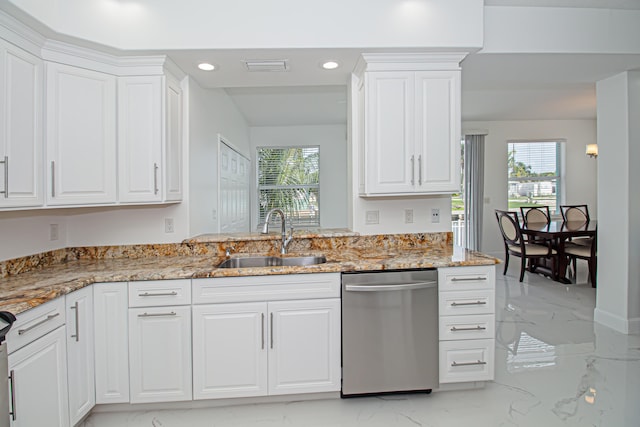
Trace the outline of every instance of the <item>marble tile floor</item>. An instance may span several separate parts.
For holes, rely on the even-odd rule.
[[[495,381],[488,383],[484,389],[349,399],[333,399],[287,403],[254,404],[202,409],[144,411],[121,413],[94,412],[84,423],[83,427],[248,427],[294,426],[307,427],[386,427],[391,426],[422,427],[568,426],[640,427],[640,336],[621,334],[592,322],[596,291],[586,282],[586,265],[580,266],[577,284],[563,285],[539,276],[527,273],[523,284],[518,282],[518,263],[513,263],[506,277],[502,275],[502,265],[497,266],[497,312]]]

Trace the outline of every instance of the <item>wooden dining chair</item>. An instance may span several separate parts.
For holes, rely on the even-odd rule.
[[[565,222],[584,223],[588,223],[590,219],[588,207],[587,205],[561,205],[560,208],[563,219]],[[570,239],[570,241],[576,244],[585,246],[589,246],[591,243],[591,238],[584,238],[580,237],[578,238]]]
[[[527,242],[523,237],[517,213],[508,211],[496,210],[495,212],[499,227],[504,240],[505,250],[505,266],[503,274],[505,276],[508,268],[510,254],[521,258],[521,268],[519,281],[523,282],[527,259],[545,258],[551,260],[552,264],[552,271],[556,270],[557,253],[551,246],[551,241],[536,241],[536,243]]]
[[[569,257],[572,262],[575,275],[577,276],[576,263],[576,259],[583,259],[588,262],[589,274],[589,278],[593,287],[596,287],[597,250],[597,234],[596,236],[579,240],[585,240],[589,242],[581,242],[580,244],[572,242],[565,243],[565,254]]]

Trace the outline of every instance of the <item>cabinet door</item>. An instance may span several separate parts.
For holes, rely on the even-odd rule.
[[[416,159],[413,152],[414,148],[414,72],[368,72],[365,77],[366,92],[365,111],[365,131],[364,140],[366,157],[365,166],[366,192],[374,194],[414,192],[415,183]]]
[[[43,146],[42,107],[43,77],[43,64],[40,59],[0,39],[0,208],[7,207],[39,206],[43,204],[42,161]]]
[[[162,76],[157,76],[143,77],[119,77],[118,82],[118,158],[119,202],[157,202],[162,200],[162,193],[161,189],[162,179]]]
[[[267,368],[266,303],[240,303],[236,304],[221,304],[193,306],[193,363],[194,399],[221,398],[259,396],[267,394]]]
[[[312,300],[269,302],[269,313],[269,391],[269,395],[336,391],[340,390],[341,369],[340,322],[340,299],[319,299]]]
[[[416,73],[415,148],[416,175],[417,191],[431,193],[451,193],[460,191],[460,142],[461,138],[460,93],[460,71],[425,71]]]
[[[117,282],[115,283],[99,283],[93,285],[94,299],[95,363],[95,374],[96,404],[129,403],[129,382],[128,337],[127,333],[128,327],[128,291],[127,282]]]
[[[46,117],[47,165],[48,174],[47,203],[51,205],[77,205],[115,203],[116,198],[116,124],[115,120],[116,102],[116,80],[114,76],[102,73],[54,63],[47,63]]]
[[[68,384],[69,404],[69,410],[71,425],[76,425],[95,405],[94,331],[93,312],[93,286],[88,286],[65,296],[67,325],[66,331]]]
[[[181,306],[179,307],[156,307],[134,308],[129,309],[130,384],[131,396],[131,403],[141,403],[192,400],[191,339],[191,306]]]
[[[69,427],[69,411],[67,391],[66,347],[65,326],[61,326],[57,329],[14,352],[8,356],[11,393],[13,393],[12,422],[12,427],[32,427],[36,426]]]
[[[170,201],[177,201],[182,200],[183,187],[182,176],[182,98],[182,90],[179,82],[168,75],[166,79],[165,105],[166,109],[165,138],[165,165],[164,182],[165,200]]]

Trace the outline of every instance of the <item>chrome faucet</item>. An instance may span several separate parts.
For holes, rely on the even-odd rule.
[[[280,254],[287,254],[287,247],[290,242],[293,238],[293,227],[290,227],[289,235],[287,238],[286,223],[286,218],[285,214],[282,210],[278,208],[274,208],[269,211],[265,217],[265,221],[261,233],[264,234],[268,234],[268,230],[269,222],[271,218],[272,214],[276,213],[280,215],[281,219],[281,230],[282,240]]]

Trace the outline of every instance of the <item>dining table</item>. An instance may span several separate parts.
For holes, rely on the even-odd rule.
[[[558,255],[558,260],[554,268],[550,268],[543,264],[535,264],[531,267],[536,270],[540,267],[548,270],[547,273],[555,280],[564,283],[571,283],[571,281],[567,276],[568,259],[565,253],[565,243],[573,238],[584,237],[594,237],[597,232],[597,220],[583,221],[565,221],[561,219],[553,219],[548,222],[530,222],[521,225],[521,229],[522,233],[536,240],[547,240],[551,242]]]

